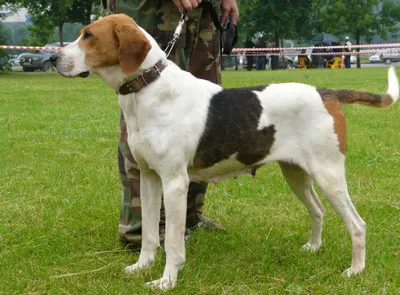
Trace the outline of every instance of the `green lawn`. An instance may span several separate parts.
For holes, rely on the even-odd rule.
[[[117,240],[117,226],[119,215],[120,187],[117,166],[117,145],[119,133],[119,109],[115,93],[96,76],[85,79],[65,79],[54,73],[0,73],[0,294],[153,294],[143,284],[162,275],[164,257],[160,254],[155,267],[136,276],[126,276],[123,272],[124,266],[135,262],[139,254],[125,251]],[[367,267],[362,274],[346,280],[340,274],[351,263],[351,243],[346,228],[321,195],[326,209],[323,247],[316,253],[305,253],[298,250],[309,238],[310,223],[305,208],[292,193],[282,178],[276,163],[261,169],[255,179],[248,176],[209,186],[205,213],[228,229],[224,232],[194,231],[187,243],[187,262],[179,277],[178,286],[170,294],[400,294],[400,138],[400,102],[389,110],[377,109],[354,105],[344,107],[347,117],[349,138],[347,164],[347,179],[352,200],[367,225]],[[369,68],[344,70],[297,70],[253,72],[224,72],[224,87],[237,87],[279,82],[296,81],[325,87],[357,89],[378,92],[386,91],[387,68]]]

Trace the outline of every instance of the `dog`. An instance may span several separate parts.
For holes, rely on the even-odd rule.
[[[156,250],[159,246],[159,226],[161,199],[163,194],[166,216],[166,233],[165,240],[166,264],[162,278],[146,284],[163,290],[175,287],[179,270],[185,262],[185,246],[184,240],[187,190],[190,181],[216,182],[250,172],[269,162],[278,162],[284,177],[295,194],[305,205],[310,215],[311,223],[311,238],[302,248],[309,251],[316,251],[321,245],[322,224],[324,209],[313,187],[314,181],[346,225],[352,240],[352,259],[350,268],[344,271],[344,275],[349,276],[361,272],[365,266],[365,245],[366,225],[351,202],[345,178],[346,126],[341,104],[359,103],[380,108],[389,107],[397,101],[399,94],[399,83],[393,66],[388,70],[388,90],[384,95],[351,90],[333,90],[296,83],[273,84],[247,88],[225,89],[218,85],[196,78],[166,59],[166,55],[153,38],[126,15],[117,14],[105,17],[83,28],[78,39],[52,56],[51,60],[59,73],[67,77],[85,77],[92,73],[96,73],[119,94],[119,103],[127,123],[128,144],[141,170],[142,234],[142,245],[138,262],[125,268],[128,273],[136,272],[154,263]]]

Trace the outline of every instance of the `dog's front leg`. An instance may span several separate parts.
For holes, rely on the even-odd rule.
[[[156,251],[159,246],[159,229],[160,213],[162,190],[162,185],[160,177],[153,171],[149,169],[145,169],[141,168],[140,183],[141,204],[142,214],[142,243],[141,250],[138,261],[134,264],[125,268],[126,273],[134,272],[153,264],[155,257]]]
[[[166,264],[162,278],[158,280],[149,283],[147,285],[165,290],[175,287],[179,270],[185,262],[185,244],[184,239],[187,205],[187,194],[189,182],[189,178],[185,166],[180,171],[173,176],[162,177],[162,181],[164,194],[164,200],[166,219],[166,234],[165,238]]]

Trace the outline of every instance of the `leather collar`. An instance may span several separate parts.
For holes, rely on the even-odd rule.
[[[124,95],[126,95],[132,93],[136,93],[149,84],[155,81],[159,78],[162,71],[166,68],[167,64],[165,64],[160,60],[161,61],[157,62],[154,66],[147,70],[141,75],[137,77],[132,80],[125,83],[120,86],[119,90],[119,94]]]

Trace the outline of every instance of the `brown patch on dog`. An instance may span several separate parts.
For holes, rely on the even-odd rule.
[[[346,126],[345,116],[343,112],[340,104],[337,100],[333,99],[324,99],[323,102],[329,114],[333,117],[334,123],[334,130],[338,138],[339,144],[339,148],[340,152],[344,155],[346,154],[346,146],[347,144],[346,139],[347,135]]]
[[[337,90],[322,88],[317,88],[317,91],[320,95],[327,110],[334,120],[334,130],[338,137],[339,143],[339,147],[340,151],[344,154],[346,153],[346,127],[344,114],[341,108],[341,103],[350,104],[356,103],[380,108],[385,108],[390,106],[393,102],[392,97],[388,94],[376,94],[368,92],[352,90]]]
[[[126,75],[130,75],[135,73],[144,60],[151,47],[150,42],[132,19],[124,14],[115,14],[103,18],[85,27],[81,32],[81,38],[79,41],[79,46],[85,53],[85,63],[90,68],[108,67],[119,64]]]
[[[200,169],[205,167],[205,163],[200,159],[199,158],[195,158],[193,162],[193,167],[196,169]]]

